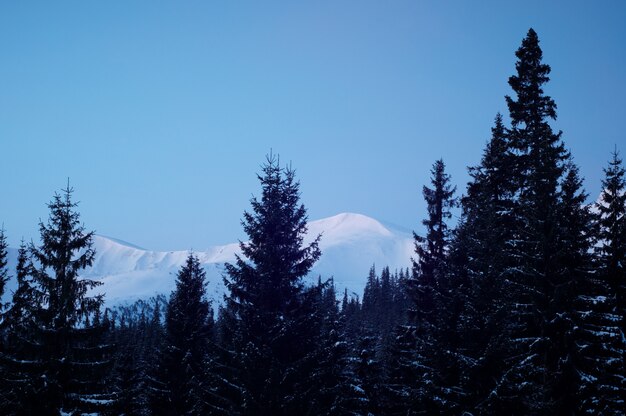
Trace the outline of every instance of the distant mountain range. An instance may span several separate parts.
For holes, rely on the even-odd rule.
[[[409,267],[413,253],[413,239],[410,231],[382,223],[364,215],[352,213],[343,213],[327,218],[310,222],[306,242],[310,242],[317,234],[322,234],[320,245],[322,255],[307,278],[312,284],[321,276],[323,280],[332,277],[340,294],[346,287],[349,292],[361,296],[370,267],[375,263],[377,270],[388,265],[392,270]],[[150,251],[113,238],[96,235],[94,241],[96,256],[93,265],[83,273],[84,277],[92,278],[103,283],[96,291],[105,294],[106,304],[111,305],[129,302],[161,293],[169,295],[174,288],[176,273],[188,255],[188,251]],[[233,262],[240,251],[238,242],[195,252],[207,273],[209,296],[215,301],[221,301],[225,289],[222,280],[225,262]],[[13,276],[17,250],[13,248],[9,250],[10,272]],[[13,278],[9,283],[3,300],[9,300],[16,283]]]

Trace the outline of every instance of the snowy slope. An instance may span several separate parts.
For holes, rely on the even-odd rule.
[[[409,267],[413,249],[413,240],[409,232],[385,225],[367,216],[351,213],[344,213],[332,217],[310,222],[307,242],[322,233],[320,244],[322,256],[307,279],[314,283],[321,274],[323,279],[333,277],[340,294],[345,288],[361,296],[369,269],[374,262],[378,268],[388,265],[391,269]],[[146,250],[113,238],[97,235],[94,239],[96,254],[94,264],[82,275],[103,282],[98,291],[106,294],[106,303],[111,305],[151,296],[160,293],[169,294],[173,290],[176,273],[188,255],[187,251],[158,252]],[[224,292],[222,277],[224,262],[232,262],[239,251],[238,243],[210,247],[207,251],[196,252],[207,273],[209,295],[213,300],[220,301]],[[15,264],[16,250],[10,250],[10,266]],[[10,282],[9,289],[15,288],[14,282]]]

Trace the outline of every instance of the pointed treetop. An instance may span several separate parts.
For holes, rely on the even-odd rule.
[[[75,325],[82,319],[98,310],[103,301],[103,295],[87,296],[88,291],[102,284],[97,281],[78,277],[82,271],[93,264],[95,253],[93,246],[93,239],[94,231],[87,232],[80,220],[80,215],[75,208],[78,204],[72,201],[71,196],[73,189],[69,186],[60,193],[55,193],[51,202],[47,204],[50,211],[47,223],[40,222],[39,226],[40,230],[41,245],[37,248],[32,241],[29,248],[36,265],[33,278],[40,288],[43,297],[48,300],[49,315],[54,321],[54,325],[59,328]]]
[[[542,63],[543,54],[539,44],[537,33],[531,28],[516,53],[517,58],[516,67],[517,74],[509,77],[509,84],[517,96],[517,101],[509,96],[505,96],[510,112],[512,126],[519,126],[522,122],[527,127],[533,126],[535,128],[541,124],[545,118],[556,119],[556,104],[550,97],[545,95],[542,86],[550,80],[549,76],[551,69],[549,65]]]
[[[623,205],[626,200],[626,194],[624,194],[626,183],[624,176],[625,176],[626,172],[622,164],[622,160],[619,156],[619,152],[615,146],[615,150],[611,154],[611,159],[609,162],[608,167],[604,168],[605,177],[602,181],[603,192],[601,197],[603,202],[608,205],[616,205],[615,209],[620,209],[619,205]]]

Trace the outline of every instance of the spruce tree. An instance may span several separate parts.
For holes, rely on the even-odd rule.
[[[318,282],[318,298],[320,303],[318,309],[318,319],[322,324],[316,343],[317,347],[315,352],[316,362],[313,379],[316,392],[314,393],[310,412],[317,415],[344,415],[363,414],[368,408],[369,401],[363,388],[363,382],[356,373],[355,356],[349,336],[346,332],[344,314],[339,311],[334,284],[332,280],[324,283]]]
[[[467,193],[462,199],[462,219],[453,239],[451,253],[451,268],[458,286],[455,292],[461,294],[462,309],[459,319],[459,352],[464,358],[460,363],[462,388],[464,392],[463,407],[469,411],[486,411],[492,406],[490,393],[495,390],[499,376],[504,370],[503,361],[508,342],[505,333],[504,321],[508,308],[504,300],[506,275],[512,263],[511,246],[515,233],[515,225],[512,209],[515,205],[514,195],[515,191],[514,175],[513,152],[501,115],[497,114],[490,139],[485,147],[480,164],[469,169],[471,179],[467,188]]]
[[[361,375],[359,379],[370,406],[370,410],[375,414],[385,409],[386,402],[390,401],[388,384],[395,359],[391,351],[395,343],[398,327],[404,323],[404,317],[406,302],[398,286],[398,273],[392,275],[388,267],[383,267],[380,276],[377,276],[373,265],[369,273],[364,291],[361,312],[362,317],[359,327],[353,337],[359,338],[352,342],[353,355],[352,362],[359,362],[356,374]]]
[[[92,247],[93,232],[85,232],[71,197],[72,189],[68,186],[61,194],[55,194],[49,206],[50,214],[47,224],[40,222],[41,246],[30,245],[29,250],[32,263],[28,268],[29,278],[25,280],[30,287],[23,291],[29,294],[26,306],[34,309],[20,312],[31,317],[28,331],[21,342],[21,348],[10,357],[14,374],[20,374],[13,387],[18,394],[18,401],[9,414],[51,414],[100,411],[110,400],[102,384],[108,367],[109,348],[100,342],[104,327],[90,323],[98,314],[102,299],[102,295],[90,296],[87,292],[96,287],[98,282],[79,277],[80,272],[92,264],[95,252]]]
[[[233,344],[230,349],[233,353],[229,365],[235,368],[234,377],[229,383],[237,385],[238,396],[232,400],[240,405],[238,411],[243,414],[272,415],[306,413],[309,403],[306,395],[311,393],[309,365],[308,359],[315,347],[314,297],[308,294],[302,281],[320,255],[317,238],[307,245],[303,242],[307,229],[306,209],[300,202],[299,186],[293,169],[281,167],[277,158],[270,154],[259,178],[262,188],[262,196],[251,200],[252,212],[244,212],[243,228],[250,240],[240,244],[243,256],[237,256],[235,264],[227,263],[224,281],[229,293],[225,299],[232,326],[228,329]]]
[[[616,149],[605,171],[605,176],[602,182],[603,189],[599,199],[595,206],[598,214],[599,242],[596,247],[597,264],[598,268],[593,291],[583,298],[587,306],[580,317],[586,325],[582,347],[585,347],[586,369],[589,376],[586,380],[594,380],[584,391],[584,410],[595,413],[616,414],[625,412],[622,394],[626,372],[626,360],[624,353],[626,346],[624,341],[626,313],[626,187],[625,171]]]
[[[604,170],[605,176],[602,183],[603,190],[599,201],[596,206],[600,216],[600,232],[599,236],[601,244],[599,251],[601,272],[609,285],[616,304],[616,312],[619,317],[622,334],[626,334],[626,199],[626,184],[625,171],[618,153],[616,149],[612,154],[612,158],[608,167]]]
[[[371,266],[363,293],[362,310],[364,322],[373,329],[378,329],[377,320],[380,316],[380,305],[381,289],[380,280],[376,274],[375,265]]]
[[[31,270],[32,265],[30,259],[26,243],[22,240],[19,247],[16,268],[16,276],[17,286],[16,290],[13,294],[11,304],[6,316],[7,322],[11,333],[19,332],[18,328],[24,328],[28,320],[28,314],[34,310],[33,299],[33,292],[28,278],[32,275]]]
[[[426,237],[414,233],[416,258],[413,262],[412,276],[407,283],[410,306],[408,312],[408,324],[396,338],[397,344],[394,348],[396,357],[390,358],[394,363],[388,389],[391,395],[387,402],[395,403],[396,411],[411,414],[418,412],[446,412],[457,407],[456,388],[447,373],[447,367],[456,362],[455,353],[446,347],[456,329],[451,327],[452,315],[447,314],[452,301],[449,278],[448,267],[451,233],[448,222],[452,215],[451,210],[457,204],[454,196],[455,188],[450,183],[450,177],[445,171],[445,165],[441,159],[434,163],[431,172],[431,187],[423,186],[423,195],[427,205],[428,217],[422,222],[426,229]]]
[[[437,160],[433,165],[431,172],[431,188],[423,186],[423,196],[427,204],[428,218],[422,221],[427,231],[426,236],[422,237],[414,232],[416,260],[413,261],[413,267],[414,275],[419,277],[421,284],[435,287],[437,279],[442,278],[445,273],[447,256],[450,242],[451,232],[447,222],[452,216],[451,209],[455,207],[457,201],[452,197],[457,189],[450,184],[450,177],[445,171],[445,165],[443,160]]]
[[[398,326],[404,324],[403,315],[404,311],[401,308],[403,304],[402,300],[398,298],[397,273],[393,276],[388,266],[382,269],[380,280],[381,282],[381,288],[380,303],[378,325],[378,334],[377,357],[381,364],[381,384],[385,384],[389,377],[391,366],[393,359],[390,353],[391,348],[395,341],[396,333]]]
[[[2,326],[6,336],[5,341],[5,357],[9,357],[14,352],[21,348],[20,344],[29,330],[36,307],[33,291],[29,280],[31,263],[27,247],[24,241],[22,240],[19,247],[16,268],[16,274],[17,288],[13,293],[12,300],[9,307],[5,313]]]
[[[154,414],[173,415],[197,415],[206,414],[208,410],[207,394],[203,391],[208,390],[205,366],[209,358],[209,345],[213,322],[211,308],[206,296],[206,274],[195,254],[189,254],[185,263],[178,273],[175,288],[170,297],[165,314],[165,347],[161,355],[160,370],[160,378],[165,388],[165,399],[160,407],[154,410]]]
[[[7,402],[8,392],[10,388],[10,383],[7,379],[6,375],[7,371],[6,365],[3,358],[6,356],[6,352],[8,348],[7,325],[7,319],[4,313],[4,306],[2,302],[2,298],[4,294],[6,282],[8,281],[7,256],[7,246],[6,237],[4,232],[4,228],[0,228],[0,397],[5,397],[4,401]],[[0,404],[0,410],[2,410],[4,406]]]
[[[575,212],[563,211],[560,186],[570,159],[561,140],[561,132],[554,133],[550,124],[556,117],[556,105],[552,98],[544,93],[543,87],[549,80],[550,67],[542,62],[542,52],[536,32],[531,28],[517,51],[516,74],[509,78],[509,84],[516,94],[515,98],[506,97],[512,125],[508,134],[514,152],[512,160],[515,182],[515,203],[512,209],[515,232],[509,242],[511,263],[506,273],[506,301],[509,312],[506,319],[508,336],[507,367],[498,381],[497,394],[493,394],[497,411],[511,413],[556,412],[560,409],[566,409],[568,398],[559,385],[564,376],[563,364],[571,351],[564,343],[564,337],[570,337],[570,330],[566,328],[573,314],[572,292],[560,289],[572,286],[575,276],[562,270],[559,257],[564,249],[564,220]]]
[[[3,311],[3,305],[1,304],[1,300],[4,294],[7,281],[9,280],[8,267],[7,269],[8,259],[8,252],[7,254],[8,245],[5,233],[4,228],[0,228],[0,315]]]
[[[112,382],[117,393],[111,413],[131,416],[146,416],[169,410],[165,407],[157,408],[155,404],[160,399],[162,404],[167,392],[163,383],[158,376],[160,354],[164,349],[164,332],[161,306],[167,303],[165,295],[159,295],[146,300],[139,300],[130,305],[119,306],[111,311],[112,330],[109,337],[109,342],[116,345],[114,364],[112,370]]]
[[[559,250],[554,257],[554,276],[549,280],[556,283],[551,295],[551,302],[554,306],[548,309],[547,313],[552,313],[546,331],[550,334],[549,359],[557,360],[548,376],[554,404],[554,411],[560,414],[575,414],[581,411],[581,393],[590,379],[583,374],[592,375],[594,371],[588,364],[589,354],[594,350],[594,359],[599,359],[600,350],[604,349],[603,340],[599,339],[591,328],[608,317],[601,307],[588,302],[594,293],[599,294],[602,290],[594,276],[592,250],[595,240],[593,216],[586,202],[587,195],[582,188],[582,180],[579,176],[577,166],[570,160],[565,167],[565,173],[560,185],[558,213],[558,244]]]
[[[348,342],[352,345],[356,342],[356,338],[360,334],[364,320],[362,314],[362,306],[358,295],[349,296],[346,288],[343,295],[341,305],[341,315],[342,325]]]

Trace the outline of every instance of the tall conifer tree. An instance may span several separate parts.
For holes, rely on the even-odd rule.
[[[3,325],[7,333],[8,344],[7,346],[8,350],[16,348],[19,340],[28,330],[33,313],[36,307],[34,300],[34,294],[29,277],[32,275],[31,270],[32,265],[30,259],[27,246],[22,239],[18,252],[16,268],[16,274],[17,288],[13,294],[10,306],[4,316],[4,321]]]
[[[506,272],[511,263],[510,246],[514,233],[514,223],[512,213],[514,193],[512,151],[506,128],[503,123],[502,117],[499,113],[495,119],[492,135],[484,151],[480,165],[469,169],[471,178],[467,188],[467,194],[462,200],[463,216],[453,241],[451,258],[453,273],[458,284],[465,287],[463,309],[459,319],[461,350],[465,359],[460,363],[465,394],[464,405],[466,409],[486,410],[491,402],[485,398],[496,388],[495,381],[503,369],[503,352],[507,348],[503,325],[503,319],[507,309],[503,298]]]
[[[558,250],[553,259],[555,265],[551,281],[556,283],[551,295],[551,303],[559,306],[550,308],[545,312],[551,314],[547,329],[550,339],[548,359],[559,360],[552,364],[549,386],[555,410],[559,414],[575,414],[581,411],[580,400],[574,400],[582,391],[581,385],[588,383],[588,379],[584,374],[591,375],[589,367],[581,362],[591,349],[604,349],[602,342],[590,329],[602,320],[606,320],[607,316],[599,306],[588,302],[593,293],[599,294],[603,289],[597,284],[593,271],[592,247],[595,243],[594,224],[592,214],[586,203],[587,195],[582,188],[582,180],[579,176],[577,166],[571,161],[565,165],[565,173],[561,183],[557,215],[558,227]]]
[[[209,412],[209,389],[206,368],[209,358],[209,348],[213,323],[212,312],[206,296],[206,274],[195,254],[189,254],[185,263],[178,273],[175,288],[170,297],[165,314],[165,345],[161,355],[158,377],[162,383],[164,392],[161,403],[154,409],[153,414],[172,415],[201,415]]]
[[[3,358],[6,354],[8,348],[7,325],[7,320],[4,311],[4,305],[2,302],[2,298],[4,294],[6,282],[8,281],[7,256],[7,243],[4,228],[0,228],[0,397],[7,395],[7,390],[10,386],[6,376],[7,370]],[[0,405],[0,411],[4,406]]]
[[[450,177],[445,171],[445,165],[441,159],[433,164],[431,172],[431,187],[423,186],[423,195],[427,205],[428,217],[422,222],[426,229],[426,236],[422,237],[414,232],[416,259],[413,260],[413,273],[407,284],[410,305],[408,313],[408,325],[402,328],[394,348],[396,357],[391,359],[395,364],[391,371],[390,390],[392,396],[388,401],[397,408],[391,411],[412,414],[419,412],[440,412],[455,408],[455,393],[447,385],[450,381],[442,369],[456,360],[444,346],[454,335],[447,331],[455,331],[450,325],[452,316],[448,315],[451,298],[448,269],[448,262],[451,234],[448,222],[452,215],[451,210],[456,204],[454,196],[455,188],[450,183]]]
[[[594,291],[584,298],[588,307],[583,310],[583,315],[587,335],[582,346],[590,345],[585,349],[589,376],[586,380],[594,380],[584,393],[585,405],[583,409],[595,413],[622,413],[626,411],[623,398],[624,382],[626,378],[626,343],[624,339],[626,319],[626,185],[625,170],[616,148],[608,165],[604,170],[605,177],[602,181],[602,192],[595,206],[598,213],[599,243],[596,247],[596,254],[598,258]]]
[[[561,290],[571,286],[576,278],[573,274],[563,272],[559,258],[564,248],[565,221],[576,213],[572,211],[564,211],[561,184],[570,158],[561,140],[561,132],[554,133],[550,124],[556,117],[556,105],[553,99],[544,93],[543,87],[549,81],[550,67],[542,62],[543,55],[536,32],[531,28],[517,51],[516,74],[509,78],[509,84],[516,94],[515,98],[506,97],[511,119],[509,137],[514,153],[513,161],[516,196],[516,202],[512,209],[516,230],[510,242],[512,263],[506,273],[507,301],[510,312],[507,319],[510,351],[506,360],[509,364],[498,383],[498,394],[494,395],[503,407],[497,411],[512,413],[554,412],[566,408],[568,398],[559,385],[566,378],[564,364],[572,350],[564,344],[564,338],[572,336],[570,324],[573,311],[573,292]],[[582,230],[569,230],[571,234]]]
[[[626,204],[626,184],[625,171],[618,153],[615,149],[608,167],[604,170],[605,176],[602,182],[603,190],[600,199],[596,206],[600,216],[600,232],[599,236],[601,243],[599,251],[601,272],[609,285],[616,302],[617,312],[619,316],[622,334],[626,334]]]
[[[0,324],[2,319],[3,306],[1,302],[3,296],[5,291],[6,284],[9,279],[9,274],[7,266],[8,264],[8,245],[5,233],[4,228],[0,228]]]
[[[302,281],[320,255],[317,238],[307,245],[303,244],[307,229],[306,209],[300,202],[299,184],[295,179],[295,170],[281,167],[278,159],[270,154],[259,178],[262,188],[262,196],[251,200],[252,212],[244,212],[243,228],[250,240],[240,244],[243,255],[237,257],[235,264],[226,264],[225,284],[229,292],[225,299],[232,325],[230,329],[234,354],[231,366],[236,367],[234,384],[238,385],[239,397],[234,399],[240,404],[239,411],[243,414],[257,415],[306,414],[308,404],[306,395],[312,393],[311,386],[306,384],[311,377],[310,362],[306,359],[314,350],[315,329],[318,323],[314,322],[315,293],[306,290]]]
[[[33,318],[19,348],[9,360],[14,366],[13,373],[20,375],[14,386],[19,399],[10,414],[49,414],[91,412],[102,409],[110,400],[103,385],[107,369],[109,349],[98,341],[104,329],[101,325],[90,324],[98,315],[103,296],[89,296],[87,291],[98,286],[97,282],[79,277],[79,273],[92,264],[95,252],[92,247],[93,232],[85,232],[71,198],[72,190],[69,186],[60,194],[56,194],[49,205],[50,215],[47,223],[40,222],[41,246],[35,246],[32,242],[29,249],[33,264],[27,268],[31,276],[22,283],[31,285],[26,291],[29,295],[29,301],[24,305],[34,309],[21,312]]]

